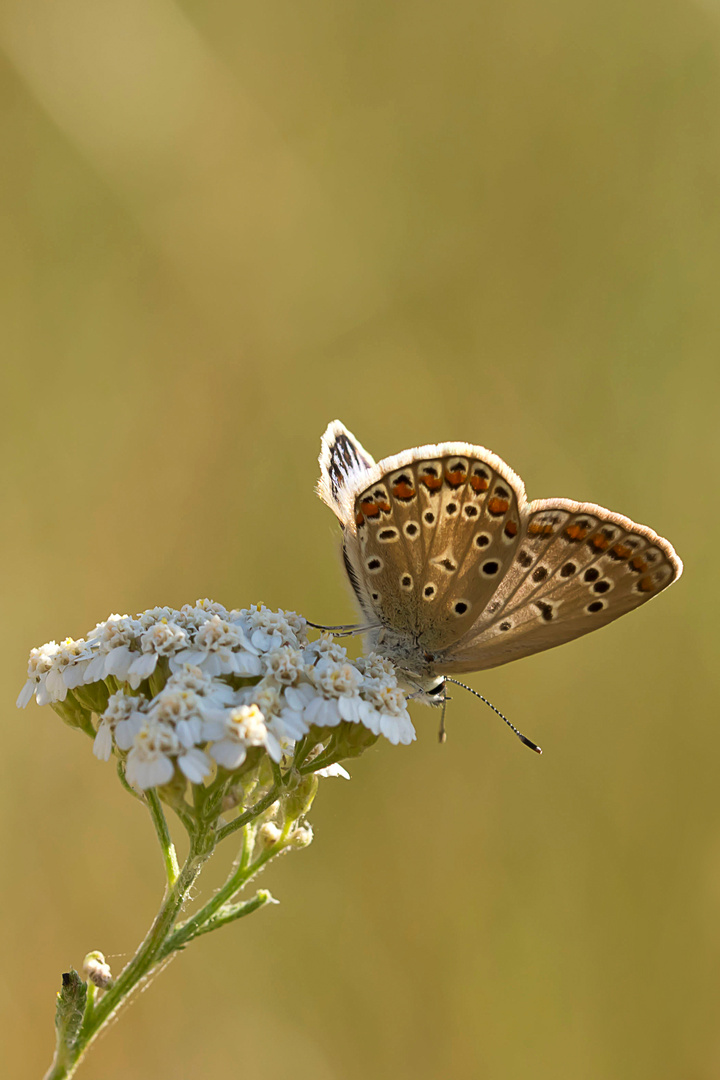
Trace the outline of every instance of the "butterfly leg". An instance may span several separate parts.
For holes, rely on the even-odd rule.
[[[377,628],[380,624],[379,623],[361,624],[351,624],[329,625],[319,624],[306,620],[307,624],[312,627],[323,631],[332,632],[334,637],[352,636],[356,634],[364,633]]]

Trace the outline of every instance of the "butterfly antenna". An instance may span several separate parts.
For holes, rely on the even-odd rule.
[[[525,745],[537,753],[542,754],[541,748],[525,736],[487,699],[477,691],[465,684],[452,678],[446,677],[445,681],[458,685],[476,696],[482,701],[502,719]],[[444,723],[441,723],[441,735],[444,731]]]
[[[446,693],[442,699],[442,708],[440,725],[438,735],[438,740],[440,744],[445,743],[447,737],[445,725],[445,715],[447,702],[449,699]]]

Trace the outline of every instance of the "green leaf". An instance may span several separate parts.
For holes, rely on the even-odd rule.
[[[75,969],[71,970],[62,974],[62,987],[57,996],[56,1014],[55,1021],[57,1032],[58,1052],[63,1047],[70,1051],[76,1043],[80,1030],[85,1010],[87,999],[87,986]]]

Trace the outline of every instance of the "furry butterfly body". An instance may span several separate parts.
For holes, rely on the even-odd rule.
[[[376,463],[340,421],[332,422],[322,438],[318,494],[335,513],[343,529],[343,557],[348,576],[369,629],[370,647],[390,658],[415,690],[431,694],[443,686],[444,677],[489,668],[570,641],[606,624],[646,602],[679,577],[683,567],[671,544],[651,529],[597,505],[564,499],[527,500],[522,480],[498,456],[480,446],[456,442],[416,447]]]

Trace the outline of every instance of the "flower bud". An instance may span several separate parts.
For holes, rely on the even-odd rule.
[[[256,842],[257,846],[264,850],[274,845],[280,840],[282,833],[280,828],[272,822],[267,822],[258,829],[256,836]]]
[[[88,954],[83,961],[83,970],[87,979],[100,989],[105,990],[112,986],[113,981],[109,965],[106,963],[104,955],[100,951],[95,951]]]
[[[313,830],[309,824],[297,827],[291,831],[288,838],[288,842],[291,847],[300,849],[309,846],[313,839]]]

